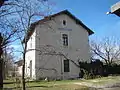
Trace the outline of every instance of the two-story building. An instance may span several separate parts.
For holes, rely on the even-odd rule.
[[[89,40],[89,35],[93,34],[93,31],[91,30],[78,19],[68,11],[67,10],[63,10],[65,11],[62,11],[53,15],[48,16],[43,19],[36,22],[31,25],[30,30],[28,34],[29,39],[28,37],[27,48],[28,52],[26,54],[26,64],[25,68],[26,76],[30,77],[32,79],[37,79],[44,78],[48,77],[54,79],[54,78],[59,79],[65,79],[74,78],[78,78],[79,76],[80,69],[75,65],[75,63],[78,64],[78,60],[80,60],[90,62]]]

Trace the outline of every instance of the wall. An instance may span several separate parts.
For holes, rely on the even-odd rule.
[[[43,24],[38,25],[36,28],[36,48],[41,50],[42,51],[46,51],[43,49],[45,49],[49,51],[54,51],[63,53],[65,56],[77,63],[78,58],[79,59],[83,61],[88,61],[89,63],[90,59],[89,47],[88,38],[88,33],[83,27],[78,24],[76,24],[76,22],[68,16],[64,14],[57,16],[50,21],[48,21]],[[77,68],[71,61],[70,64],[70,72],[67,73],[63,72],[63,63],[64,57],[57,55],[41,55],[40,51],[36,51],[35,58],[36,56],[36,74],[37,79],[38,79],[43,76],[46,77],[46,76],[55,77],[53,76],[55,72],[51,70],[44,70],[50,68],[56,68],[54,69],[58,71],[57,72],[56,76],[61,78],[62,76],[65,80],[67,78],[71,78],[78,77],[79,75],[79,68]],[[63,44],[62,37],[61,37],[63,33],[64,33],[68,34],[69,38],[69,45],[68,47],[64,47]],[[62,25],[62,20],[66,20],[67,21],[67,25],[65,26]]]
[[[25,72],[26,76],[26,77],[30,77],[30,61],[32,61],[32,77],[30,78],[35,79],[36,79],[35,70],[35,43],[36,33],[36,29],[27,43],[27,50],[29,50],[31,50],[26,53],[26,59],[25,66],[25,70],[26,74]],[[29,49],[34,49],[32,50]]]

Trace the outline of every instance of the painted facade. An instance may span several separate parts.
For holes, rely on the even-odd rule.
[[[27,45],[27,50],[29,50],[26,54],[26,69],[25,69],[27,78],[28,77],[31,77],[31,79],[39,79],[49,77],[47,78],[56,79],[61,79],[78,78],[79,76],[80,69],[71,61],[73,61],[77,64],[78,64],[78,60],[90,62],[89,42],[89,35],[93,34],[93,32],[89,30],[89,32],[87,27],[81,22],[77,22],[79,21],[73,16],[71,16],[72,14],[67,11],[63,11],[59,13],[49,17],[45,17],[43,20],[39,21],[38,21],[36,25],[34,25],[34,30],[32,34],[32,35],[29,36],[29,39]],[[64,60],[69,60],[67,61]]]

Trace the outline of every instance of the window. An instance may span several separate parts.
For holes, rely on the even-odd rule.
[[[62,34],[63,44],[64,46],[68,46],[68,35],[66,34]]]
[[[70,71],[69,66],[69,60],[64,60],[64,72],[69,72]]]
[[[63,25],[66,25],[66,21],[64,19],[63,21]]]

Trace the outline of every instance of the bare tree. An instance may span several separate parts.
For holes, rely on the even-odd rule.
[[[4,72],[3,70],[3,76],[5,80],[8,76],[10,76],[14,74],[14,55],[12,49],[8,48],[7,47],[3,54],[3,61],[4,63],[3,68]],[[9,50],[9,51],[8,52],[8,50]]]
[[[6,47],[7,44],[16,40],[19,39],[20,42],[22,46],[23,62],[24,60],[23,65],[23,72],[22,76],[23,90],[25,90],[25,58],[27,46],[28,36],[30,33],[29,34],[31,24],[36,21],[49,14],[48,11],[49,13],[48,8],[50,11],[50,7],[47,5],[49,4],[48,0],[11,0],[6,3],[2,4],[2,7],[0,9],[0,26],[2,34],[5,38],[2,42],[1,46],[2,48]]]
[[[2,72],[3,72],[3,63],[4,61],[3,61],[3,53],[5,51],[5,49],[9,44],[15,40],[14,35],[16,33],[16,31],[8,31],[6,29],[3,29],[1,28],[1,32],[0,33],[1,37],[0,37],[1,39],[0,40],[1,42],[0,42],[0,62],[2,62],[0,63],[1,69],[0,69],[0,72],[1,72],[0,74],[0,88],[3,88],[3,73]],[[2,34],[1,34],[2,31]],[[1,27],[1,26],[0,26]]]
[[[3,62],[2,55],[5,50],[6,47],[12,42],[16,40],[15,34],[17,31],[15,26],[14,28],[13,22],[12,24],[10,20],[8,20],[10,16],[16,12],[13,8],[13,4],[12,6],[14,0],[11,1],[6,3],[7,2],[4,2],[0,5],[2,5],[0,8],[0,29],[1,39],[0,48],[0,52],[1,66],[3,66]],[[0,73],[1,71],[0,76],[0,88],[3,88],[3,76],[2,74],[3,70],[2,72],[3,68],[2,70],[3,67],[1,67]]]
[[[47,6],[48,4],[47,0],[33,0],[35,1],[31,0],[22,0],[16,4],[20,7],[15,8],[17,13],[16,14],[16,18],[15,16],[16,20],[14,21],[16,21],[14,25],[16,26],[17,30],[17,34],[16,34],[18,38],[19,39],[22,46],[23,61],[22,76],[22,80],[23,90],[27,89],[25,87],[25,61],[26,55],[27,45],[27,41],[28,41],[31,29],[31,24],[36,21],[45,16],[48,15],[48,11],[47,8],[48,10]]]
[[[18,4],[19,1],[20,3],[20,0],[1,0],[0,3],[0,19],[2,16],[2,18],[7,16],[8,18],[10,15],[14,15],[16,12],[15,7],[20,7]],[[20,10],[19,12],[21,12]]]
[[[119,59],[120,61],[120,43],[118,42],[119,41],[114,38],[106,38],[104,39],[103,40],[99,42],[98,41],[94,42],[96,41],[91,41],[91,51],[94,57],[100,58],[101,60],[105,60],[104,61],[107,65],[111,65],[116,62],[118,62]]]

